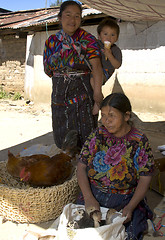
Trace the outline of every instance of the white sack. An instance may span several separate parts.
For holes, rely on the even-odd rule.
[[[93,239],[102,240],[123,240],[127,237],[123,223],[126,218],[121,216],[120,212],[114,216],[113,223],[109,225],[105,225],[97,228],[74,229],[69,228],[67,227],[68,221],[77,220],[78,220],[78,218],[76,214],[76,210],[79,209],[84,209],[84,206],[80,205],[76,205],[71,203],[64,207],[62,214],[61,213],[57,234],[57,240],[95,240]],[[102,208],[101,206],[102,218],[104,220],[106,216],[106,212],[109,210],[106,208]]]
[[[55,156],[53,155],[57,154],[61,152],[61,149],[60,149],[54,144],[46,146],[47,145],[40,144],[36,144],[31,146],[26,149],[25,149],[18,154],[21,156],[21,157],[34,155],[37,154],[41,154],[48,155],[50,157]]]

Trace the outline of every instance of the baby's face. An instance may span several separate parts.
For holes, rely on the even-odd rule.
[[[105,42],[103,41],[107,41],[111,42],[111,45],[113,45],[118,39],[117,31],[115,29],[108,26],[104,26],[99,36],[98,35],[98,39],[102,41],[103,44]]]

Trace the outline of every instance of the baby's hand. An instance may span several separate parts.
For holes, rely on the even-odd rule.
[[[92,112],[93,115],[97,115],[98,114],[100,109],[97,103],[95,101]]]
[[[104,48],[103,52],[104,52],[106,60],[107,60],[108,57],[111,53],[112,55],[111,47],[110,49]]]

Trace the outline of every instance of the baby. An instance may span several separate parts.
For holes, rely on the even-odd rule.
[[[113,20],[109,18],[104,18],[100,23],[97,28],[98,38],[98,43],[100,47],[101,53],[101,59],[103,71],[103,84],[111,77],[115,70],[116,69],[117,69],[121,66],[122,62],[122,53],[120,49],[115,43],[118,39],[120,30],[119,25]],[[90,82],[93,89],[94,85],[94,84],[92,76]],[[96,110],[98,106],[94,105],[95,110]]]

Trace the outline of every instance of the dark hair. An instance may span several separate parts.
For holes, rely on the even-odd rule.
[[[102,101],[100,109],[101,108],[107,106],[109,106],[117,109],[121,112],[125,114],[125,113],[129,111],[130,113],[132,110],[132,109],[130,101],[126,95],[122,93],[113,93],[109,95]]]
[[[82,9],[81,4],[77,2],[72,0],[67,0],[69,1],[65,1],[61,4],[60,9],[60,11],[58,15],[58,17],[61,17],[62,16],[62,12],[69,6],[73,6],[74,5],[78,7],[79,7],[81,15],[82,13]]]
[[[120,30],[119,26],[115,20],[108,18],[106,18],[102,20],[99,24],[97,28],[97,32],[100,36],[101,30],[102,32],[103,27],[107,26],[111,28],[116,30],[117,34],[117,38],[119,36]]]

